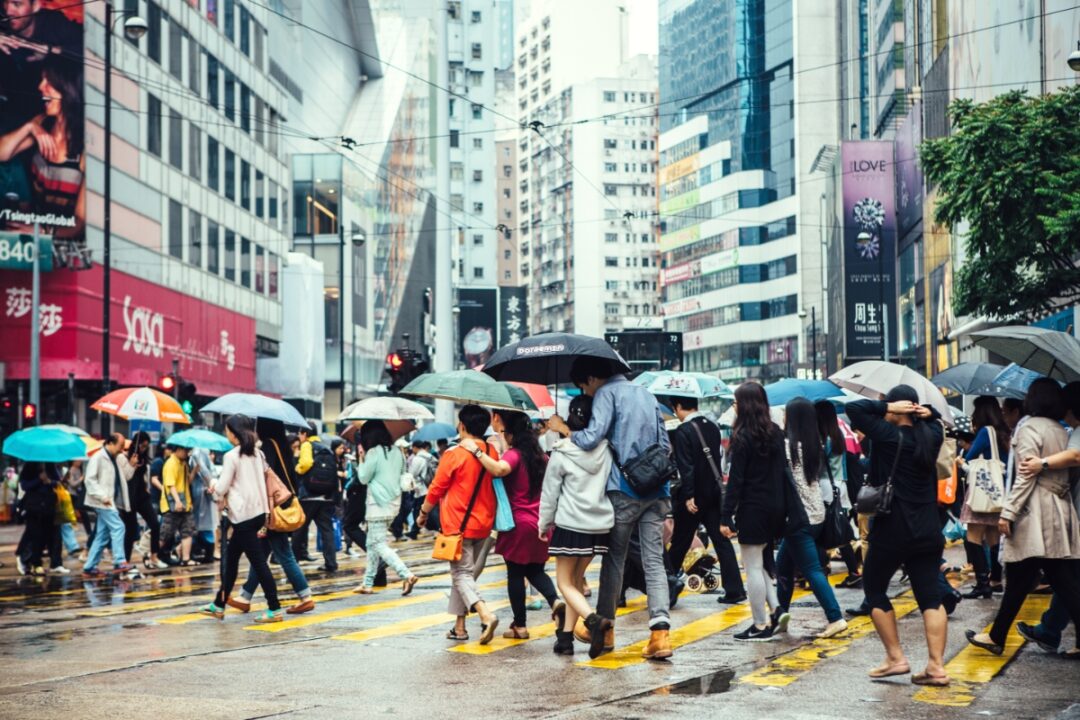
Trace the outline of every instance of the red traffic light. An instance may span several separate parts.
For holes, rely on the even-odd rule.
[[[388,355],[387,358],[387,362],[393,372],[400,370],[404,367],[405,361],[400,353],[395,352]]]
[[[35,404],[31,403],[27,403],[22,406],[22,416],[24,421],[34,421],[37,416],[37,409]]]
[[[12,401],[8,398],[3,398],[0,402],[0,409],[6,411],[10,410],[13,406]]]
[[[169,375],[165,375],[160,378],[158,383],[160,389],[166,392],[172,392],[176,385],[176,380],[171,374]]]

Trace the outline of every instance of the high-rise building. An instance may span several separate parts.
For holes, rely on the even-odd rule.
[[[793,11],[795,3],[751,0],[717,3],[706,0],[662,0],[660,4],[660,163],[659,179],[664,329],[683,332],[686,369],[719,373],[726,380],[791,376],[823,365],[810,355],[823,328],[821,199],[826,175],[814,172],[836,142],[836,85],[833,71],[837,50],[835,9],[823,3]]]

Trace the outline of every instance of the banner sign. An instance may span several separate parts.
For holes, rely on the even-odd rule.
[[[528,335],[527,298],[527,287],[522,286],[518,287],[499,287],[500,305],[500,347],[517,342]]]
[[[884,342],[886,325],[888,329],[890,355],[896,351],[895,273],[896,257],[896,231],[893,156],[892,142],[853,141],[843,143],[841,151],[843,179],[843,248],[845,287],[845,353],[848,360],[882,358],[885,351]]]
[[[51,271],[53,267],[52,244],[51,237],[39,235],[37,246],[35,250],[33,234],[23,234],[7,232],[0,232],[0,269],[32,270],[35,251],[39,256],[39,270],[43,272]]]
[[[497,305],[497,290],[493,288],[476,289],[462,288],[457,291],[458,299],[458,354],[465,367],[471,369],[485,364],[496,349]]]

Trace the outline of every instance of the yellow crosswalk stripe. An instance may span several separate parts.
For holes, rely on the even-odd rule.
[[[1003,655],[997,656],[969,644],[945,665],[946,674],[951,678],[951,684],[945,688],[921,687],[912,698],[918,702],[953,707],[968,707],[975,701],[977,691],[992,680],[1014,658],[1026,641],[1016,631],[1014,626],[1007,636]],[[1050,595],[1029,595],[1016,618],[1016,622],[1038,623],[1042,613],[1049,607]]]
[[[422,616],[384,625],[369,629],[332,637],[333,640],[343,640],[357,642],[364,642],[382,638],[406,634],[435,626],[446,624],[453,624],[456,620],[456,616],[444,612]],[[509,600],[502,600],[488,603],[488,608],[493,611],[509,606]],[[495,638],[493,643],[502,638]]]
[[[726,630],[752,617],[752,611],[748,604],[741,604],[696,620],[670,631],[669,639],[673,649],[680,647]],[[647,662],[642,653],[648,644],[648,639],[631,644],[595,659],[577,663],[578,666],[608,669],[619,669]],[[846,577],[843,573],[829,576],[829,583],[834,585]],[[791,597],[793,601],[809,594],[809,590],[796,590]]]
[[[328,612],[323,612],[312,615],[304,615],[294,619],[276,623],[260,624],[247,626],[243,629],[274,633],[319,624],[343,618],[360,616],[378,611],[394,609],[422,603],[446,599],[446,592],[433,592],[420,595],[415,595],[392,600],[361,605]],[[491,589],[507,585],[505,580],[495,582],[482,585],[477,589]]]
[[[130,603],[119,605],[87,609],[76,612],[76,617],[108,617],[175,607],[192,604],[195,600],[190,596],[185,596],[162,600],[158,600]]]
[[[847,630],[842,634],[826,639],[818,639],[782,654],[764,666],[740,679],[739,683],[773,687],[783,687],[791,684],[810,671],[822,661],[839,655],[847,651],[855,641],[875,632],[871,617],[861,616],[850,621]],[[904,617],[918,608],[909,590],[892,601],[897,618]]]

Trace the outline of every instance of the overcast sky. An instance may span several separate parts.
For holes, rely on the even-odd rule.
[[[626,0],[630,16],[629,35],[629,51],[631,56],[642,53],[654,55],[658,54],[658,0]]]

